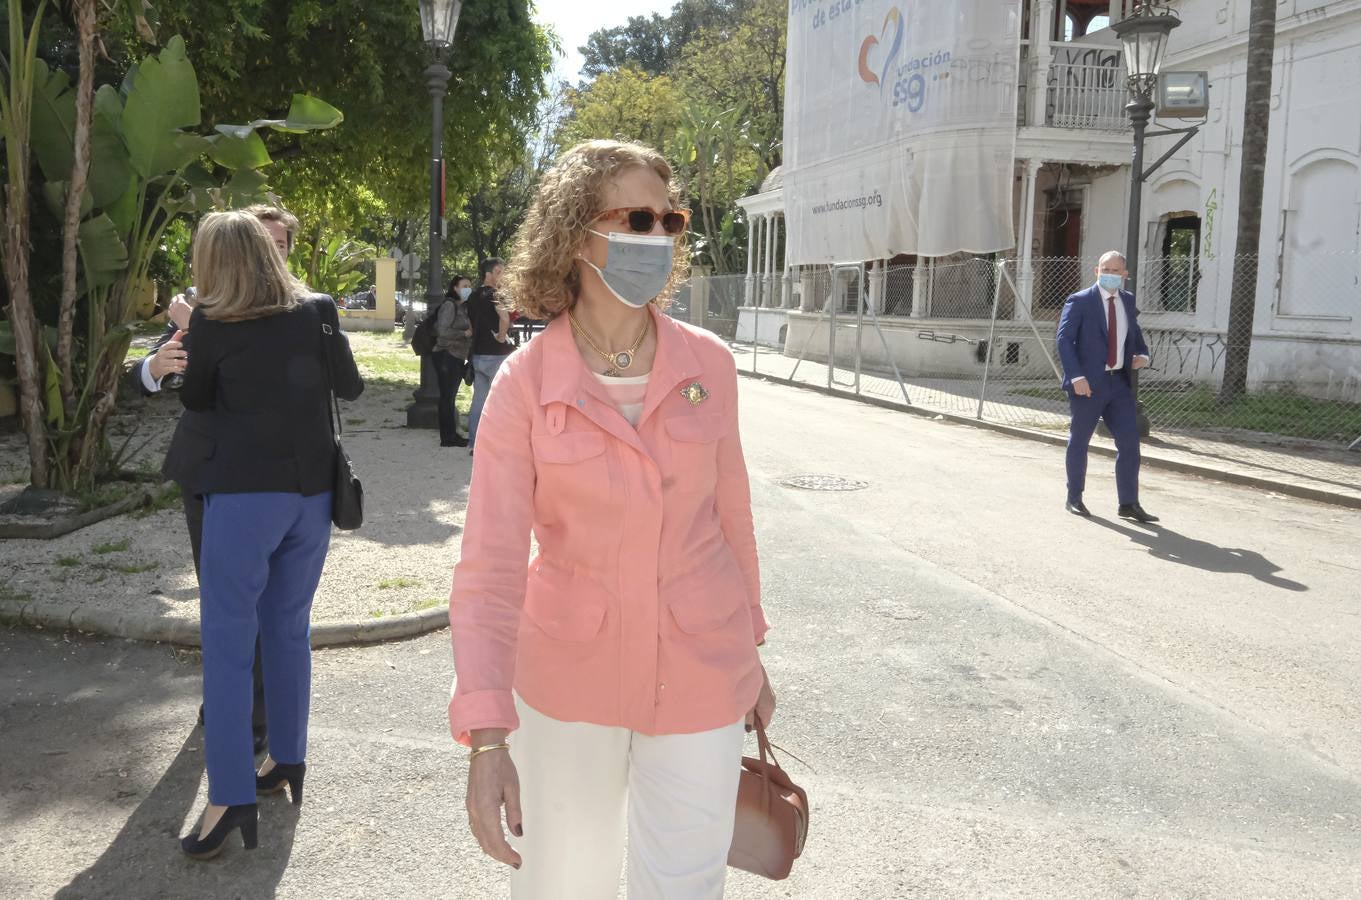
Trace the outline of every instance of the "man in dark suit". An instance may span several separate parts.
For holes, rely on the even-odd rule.
[[[1117,446],[1116,475],[1120,517],[1148,524],[1159,520],[1142,509],[1137,495],[1140,458],[1137,407],[1129,373],[1149,365],[1149,352],[1138,323],[1134,295],[1122,289],[1127,273],[1124,255],[1111,250],[1102,256],[1096,270],[1097,284],[1067,298],[1058,325],[1057,344],[1064,371],[1063,386],[1069,397],[1071,416],[1070,436],[1067,448],[1067,511],[1083,517],[1091,515],[1083,502],[1089,443],[1099,421],[1104,420]]]
[[[192,290],[183,295],[176,296],[167,310],[167,327],[149,354],[129,370],[128,379],[144,396],[160,392],[169,375],[182,375],[188,366],[188,325],[194,308]],[[180,485],[194,565],[198,573],[201,556],[204,506],[197,483],[200,458],[189,450],[194,435],[206,431],[196,420],[204,414],[185,409],[178,422],[162,468],[162,474]],[[247,208],[265,226],[281,256],[287,260],[299,222],[293,215],[281,208],[262,204]],[[263,752],[268,742],[262,669],[257,644],[254,672],[254,703],[252,713],[255,752]]]

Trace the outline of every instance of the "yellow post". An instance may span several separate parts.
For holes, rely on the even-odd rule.
[[[376,316],[388,323],[395,322],[396,302],[395,297],[396,289],[397,261],[387,257],[379,257],[375,261]]]

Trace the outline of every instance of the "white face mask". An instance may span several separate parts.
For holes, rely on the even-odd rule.
[[[457,290],[457,296],[462,301],[467,301],[471,293],[471,287],[462,287]]]
[[[674,238],[666,235],[643,235],[621,232],[605,234],[592,230],[593,234],[606,238],[608,244],[606,265],[601,269],[582,256],[582,261],[598,273],[607,288],[619,301],[632,308],[641,308],[661,294],[670,279],[674,255]]]

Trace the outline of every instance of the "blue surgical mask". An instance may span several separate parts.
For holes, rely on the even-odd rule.
[[[1106,273],[1101,273],[1098,278],[1098,282],[1100,287],[1107,291],[1118,291],[1122,286],[1124,281],[1124,277],[1118,274]]]
[[[457,295],[461,301],[467,301],[471,293],[471,287],[462,287],[457,290]]]
[[[605,285],[619,301],[632,308],[641,308],[661,294],[671,277],[674,254],[674,238],[663,235],[643,235],[621,232],[606,234],[591,232],[607,239],[608,245],[606,265],[601,269],[582,256],[582,261],[597,271]]]

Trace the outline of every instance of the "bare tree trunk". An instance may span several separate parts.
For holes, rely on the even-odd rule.
[[[44,380],[37,347],[42,338],[32,304],[29,288],[29,215],[26,172],[28,161],[27,146],[22,151],[24,173],[10,172],[10,183],[7,187],[5,251],[5,271],[10,302],[8,314],[16,345],[21,421],[27,437],[30,460],[30,484],[35,487],[47,487],[49,474],[43,404]]]
[[[79,40],[79,72],[76,96],[76,116],[74,128],[74,158],[65,211],[62,263],[63,275],[58,328],[57,360],[61,377],[61,394],[67,422],[71,422],[76,415],[74,328],[77,297],[78,255],[77,242],[81,218],[81,209],[88,179],[90,159],[90,140],[94,87],[94,48],[96,25],[96,0],[72,0]]]
[[[1258,259],[1270,117],[1270,102],[1276,26],[1276,0],[1251,0],[1238,217],[1224,376],[1219,399],[1220,404],[1230,403],[1246,392],[1249,360],[1257,299]]]
[[[4,272],[7,283],[9,306],[8,316],[15,339],[21,421],[27,437],[30,460],[30,484],[35,487],[47,487],[50,473],[43,399],[45,385],[43,367],[38,349],[42,336],[30,296],[29,264],[31,251],[29,193],[31,115],[37,35],[47,3],[39,2],[31,27],[25,30],[20,5],[16,2],[7,7],[9,31],[5,95],[0,101],[3,117],[6,164],[5,200],[0,215],[4,230]]]

